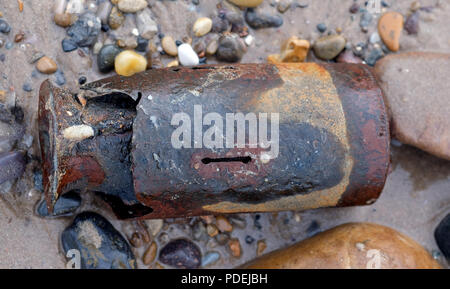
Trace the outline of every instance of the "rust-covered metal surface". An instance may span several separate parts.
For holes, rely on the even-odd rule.
[[[387,118],[381,92],[369,68],[365,65],[304,63],[300,64],[257,64],[204,66],[150,70],[127,78],[116,76],[85,85],[82,93],[77,96],[55,88],[47,81],[41,86],[39,116],[40,138],[44,164],[44,186],[50,208],[59,195],[71,189],[85,188],[97,192],[109,203],[119,218],[141,217],[150,218],[182,217],[195,215],[266,211],[297,210],[325,207],[369,204],[376,200],[384,185],[389,163],[389,139]],[[267,114],[267,139],[275,139],[278,132],[278,154],[267,157],[269,151],[273,152],[274,144],[269,148],[260,144],[260,130],[256,141],[249,132],[250,120],[245,127],[245,145],[231,148],[226,141],[228,114],[255,115],[259,127],[263,121],[261,114]],[[181,113],[188,124],[190,133],[183,134],[184,147],[174,146],[173,135],[185,122],[173,117]],[[203,144],[204,138],[216,141],[214,147]],[[67,128],[74,127],[78,129],[74,137],[67,133]],[[234,134],[239,133],[238,122],[231,122]],[[222,126],[216,124],[222,118]]]

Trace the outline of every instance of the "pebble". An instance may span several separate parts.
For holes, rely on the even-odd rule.
[[[291,2],[293,1],[289,0],[282,0],[278,3],[277,7],[277,11],[281,13],[285,13],[291,6]]]
[[[375,70],[377,76],[380,81],[380,85],[384,93],[385,101],[391,112],[391,132],[393,137],[403,143],[417,147],[438,157],[450,160],[450,120],[448,110],[450,106],[450,99],[448,95],[450,88],[449,76],[450,72],[450,54],[418,52],[408,52],[410,53],[391,54],[383,58],[376,63]],[[411,89],[412,81],[414,89]]]
[[[150,40],[158,33],[158,28],[157,23],[153,20],[152,15],[150,9],[147,8],[143,10],[136,13],[136,22],[139,33],[143,38]]]
[[[204,222],[197,222],[193,227],[192,232],[194,240],[200,241],[201,240],[206,240],[207,238],[206,226],[202,223]]]
[[[310,46],[309,41],[301,39],[295,36],[291,36],[287,41],[285,41],[281,47],[281,54],[273,54],[268,56],[266,60],[270,63],[289,62],[302,62],[306,59]]]
[[[230,2],[238,6],[243,7],[248,7],[253,8],[258,6],[264,1],[262,0],[227,0]]]
[[[178,47],[178,59],[181,65],[186,66],[194,66],[199,64],[199,58],[198,56],[192,48],[191,44],[184,43],[179,46]]]
[[[252,28],[257,29],[274,27],[278,27],[282,26],[283,22],[283,18],[281,16],[277,15],[272,15],[258,12],[252,9],[248,9],[245,14],[245,19],[246,21]]]
[[[319,222],[315,220],[312,220],[310,224],[306,230],[306,234],[308,238],[313,236],[320,232],[321,230]]]
[[[200,37],[205,35],[211,31],[212,27],[212,19],[211,19],[207,17],[200,17],[194,22],[193,27],[192,29],[194,34],[196,37]]]
[[[167,64],[166,67],[174,67],[179,66],[179,61],[176,59],[172,61]]]
[[[23,173],[26,165],[24,155],[19,152],[8,152],[6,153],[0,153],[0,184],[1,184],[7,181],[13,180],[21,176]]]
[[[319,23],[317,26],[317,30],[321,33],[325,32],[327,30],[327,26],[323,23]]]
[[[208,43],[205,50],[207,55],[213,55],[217,52],[219,45],[218,38],[214,38]]]
[[[134,13],[139,11],[142,10],[147,7],[148,4],[146,0],[119,0],[117,7],[122,11],[126,13]]]
[[[394,12],[387,12],[379,19],[378,26],[378,32],[380,36],[384,43],[390,50],[395,52],[399,50],[399,41],[402,29],[403,29],[403,17],[400,13]]]
[[[219,45],[217,50],[216,55],[218,59],[227,62],[239,62],[246,51],[246,46],[237,34],[229,34],[225,35],[222,35],[219,41]]]
[[[74,40],[70,38],[64,38],[62,41],[62,48],[64,52],[70,52],[76,50],[78,47]]]
[[[22,87],[23,90],[27,92],[31,92],[33,89],[31,85],[32,84],[26,83],[24,83]]]
[[[69,0],[66,7],[66,13],[73,14],[81,14],[85,9],[85,0]]]
[[[245,242],[248,244],[252,244],[255,240],[252,236],[247,235],[245,238]]]
[[[149,246],[147,250],[145,252],[142,260],[145,265],[149,265],[150,264],[154,261],[157,254],[157,244],[154,242],[152,242]]]
[[[100,50],[97,56],[97,64],[100,71],[101,72],[106,73],[114,69],[114,62],[115,58],[122,50],[118,47],[117,46],[112,44],[107,44],[109,45],[104,45]]]
[[[222,216],[217,216],[216,219],[216,225],[218,229],[222,232],[232,232],[233,228],[232,224],[230,223],[226,217]]]
[[[134,232],[129,240],[130,245],[136,248],[140,248],[143,244],[143,241],[140,234],[136,232],[135,233]]]
[[[62,27],[67,27],[73,24],[76,18],[72,14],[66,13],[57,13],[59,14],[55,14],[53,19],[54,19],[55,24]]]
[[[85,84],[87,80],[88,79],[84,76],[82,76],[78,79],[78,83],[81,85]]]
[[[214,251],[210,251],[209,253],[208,251],[202,259],[201,266],[203,267],[207,267],[205,266],[211,265],[215,263],[220,259],[220,255],[219,253]]]
[[[359,4],[357,3],[353,3],[349,9],[349,12],[353,14],[355,14],[355,13],[359,12],[360,8]]]
[[[52,74],[56,72],[58,68],[58,67],[55,61],[52,59],[46,56],[43,56],[37,61],[36,66],[37,70],[42,73],[47,74]]]
[[[340,35],[329,35],[320,38],[315,42],[313,48],[316,56],[322,59],[329,60],[333,59],[345,48],[346,42],[345,38]]]
[[[251,35],[249,35],[245,37],[244,40],[244,41],[247,46],[251,46],[252,45],[254,41],[254,37]]]
[[[339,63],[353,63],[357,64],[358,63],[362,63],[362,59],[358,57],[355,55],[354,54],[352,50],[345,50],[345,51],[339,54],[336,61]]]
[[[218,244],[223,245],[227,244],[227,243],[230,238],[230,236],[228,234],[224,233],[220,233],[215,237],[215,241],[216,240]]]
[[[265,240],[259,240],[257,243],[257,248],[256,252],[257,256],[261,256],[263,252],[264,252],[267,247]]]
[[[61,235],[61,243],[65,254],[72,249],[77,249],[80,253],[81,269],[114,269],[125,268],[132,269],[136,267],[136,261],[130,246],[120,233],[113,226],[109,221],[99,214],[92,212],[84,212],[77,215],[72,224],[63,231]]]
[[[144,38],[139,35],[137,38],[137,45],[135,49],[137,51],[142,52],[146,52],[146,51],[148,47],[149,40]]]
[[[214,236],[218,235],[219,231],[218,233],[218,228],[213,224],[209,224],[206,226],[206,230],[207,232],[210,237],[214,237]]]
[[[379,35],[378,32],[373,32],[369,38],[369,42],[372,44],[378,43],[382,40],[381,39]]]
[[[154,237],[160,232],[163,226],[164,222],[162,219],[152,219],[150,220],[145,220],[145,223],[151,235]]]
[[[57,70],[55,74],[55,81],[57,85],[61,86],[65,84],[66,82],[66,80],[64,74],[61,70]]]
[[[177,56],[178,54],[178,48],[174,40],[171,36],[165,36],[161,39],[161,43],[162,47],[165,52],[166,53],[171,56]]]
[[[407,32],[410,35],[414,34],[418,34],[419,28],[419,12],[415,12],[410,15],[407,18],[404,24],[404,28]]]
[[[229,31],[230,27],[230,24],[228,20],[224,17],[214,16],[212,19],[212,25],[211,30],[212,32],[221,33],[227,31]]]
[[[113,7],[112,3],[111,2],[106,0],[107,1],[100,2],[97,10],[96,15],[100,20],[102,24],[107,24],[110,13]]]
[[[14,44],[11,42],[7,42],[5,46],[6,49],[9,50],[12,48],[13,48]]]
[[[111,11],[108,18],[108,24],[110,28],[114,30],[119,28],[124,22],[125,20],[125,16],[121,13],[117,7],[113,7],[111,10]]]
[[[115,58],[114,63],[114,67],[117,74],[124,76],[131,76],[135,74],[146,70],[147,64],[147,59],[143,56],[131,50],[126,50],[119,53]]]
[[[54,2],[53,9],[53,13],[57,14],[60,13],[64,13],[66,6],[66,0],[55,0]]]
[[[78,19],[67,31],[67,35],[71,37],[76,44],[81,47],[87,47],[93,45],[96,41],[101,29],[101,23],[99,19],[93,13],[87,12],[89,13],[82,14]]]
[[[10,26],[5,20],[1,19],[0,20],[0,32],[6,34],[8,34],[10,32],[11,28]]]
[[[186,269],[195,269],[199,267],[201,263],[201,254],[200,250],[197,245],[190,241],[186,239],[177,239],[171,241],[167,244],[160,250],[159,257],[159,261],[164,264],[177,268]]]
[[[70,191],[60,196],[56,202],[54,206],[52,215],[49,212],[47,206],[46,200],[44,199],[40,202],[37,208],[36,212],[39,216],[44,217],[55,217],[68,216],[72,216],[76,210],[80,207],[81,203],[81,198],[78,193],[74,191]]]
[[[367,12],[362,13],[360,18],[360,22],[359,24],[363,32],[367,32],[368,30],[368,28],[372,21],[373,17],[371,13],[366,11]]]
[[[241,248],[239,239],[235,238],[233,238],[228,241],[228,246],[231,252],[231,255],[234,257],[239,258],[241,255]]]
[[[14,42],[18,43],[21,42],[24,38],[25,40],[25,33],[22,31],[20,31],[20,32],[16,34],[14,38]]]
[[[447,216],[443,218],[437,227],[434,232],[434,236],[437,244],[443,255],[450,261],[450,214],[447,214]]]

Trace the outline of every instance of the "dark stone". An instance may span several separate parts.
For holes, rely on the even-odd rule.
[[[0,153],[0,184],[15,179],[19,177],[23,174],[25,167],[25,158],[23,154],[19,152],[10,152],[6,153]]]
[[[183,42],[179,40],[176,40],[175,42],[176,46],[181,46],[179,45],[183,44]]]
[[[207,58],[205,57],[203,57],[199,59],[199,64],[206,64]]]
[[[67,31],[67,35],[71,37],[76,44],[81,47],[87,47],[93,45],[96,41],[99,34],[101,30],[101,23],[97,17],[93,13],[89,13],[82,14],[78,19]]]
[[[7,59],[6,58],[5,54],[0,54],[0,61],[3,62]]]
[[[70,38],[66,38],[62,40],[62,48],[64,52],[70,52],[76,50],[78,47],[74,40],[73,40]]]
[[[57,70],[55,74],[54,73],[55,77],[55,81],[57,85],[61,86],[65,84],[66,82],[66,80],[64,74],[61,70]]]
[[[106,23],[105,23],[101,25],[101,30],[104,32],[108,32],[110,29],[109,25]]]
[[[315,235],[321,231],[320,226],[320,224],[315,220],[313,220],[308,227],[306,231],[307,237],[311,237]]]
[[[248,235],[245,237],[245,242],[248,244],[252,244],[255,240],[252,236]]]
[[[265,13],[261,13],[257,12],[253,9],[248,9],[245,15],[246,22],[253,28],[256,29],[274,27],[280,27],[283,23],[283,19],[281,16],[277,15],[270,15]]]
[[[216,53],[216,57],[220,60],[228,62],[236,62],[240,61],[242,57],[246,50],[245,44],[241,40],[236,34],[232,34],[230,35],[223,35],[219,40],[219,45]]]
[[[10,26],[5,20],[1,19],[0,20],[0,32],[3,33],[8,34],[10,32],[11,28]]]
[[[197,245],[188,240],[184,239],[178,239],[170,242],[162,248],[159,254],[159,258],[160,262],[173,267],[187,269],[195,269],[199,267],[201,263],[201,254],[200,250]]]
[[[32,84],[26,83],[24,83],[22,87],[23,90],[27,92],[31,92],[33,89],[31,85]]]
[[[408,34],[417,34],[419,29],[419,14],[417,11],[409,16],[408,17],[405,22],[404,27]]]
[[[321,23],[317,25],[317,28],[320,33],[322,33],[326,31],[327,30],[327,26],[323,23]]]
[[[83,212],[78,215],[70,226],[64,230],[61,236],[61,241],[63,249],[66,254],[70,249],[77,249],[80,253],[82,269],[119,269],[123,268],[134,269],[136,265],[136,261],[133,253],[129,245],[123,236],[114,228],[112,224],[102,216],[93,212]]]
[[[371,50],[369,54],[365,59],[366,63],[370,66],[374,66],[378,60],[384,56],[383,50],[379,48],[375,48]]]
[[[98,56],[97,57],[97,64],[100,71],[101,72],[106,73],[114,69],[114,60],[117,55],[121,52],[120,48],[112,44],[108,44],[110,45],[104,45],[99,52]]]
[[[358,12],[360,8],[359,4],[357,3],[353,3],[349,10],[350,12],[350,13],[354,14]]]
[[[449,260],[450,260],[450,214],[447,214],[447,216],[443,218],[435,230],[434,235],[437,244],[439,248],[445,257]]]
[[[81,76],[78,81],[80,85],[82,85],[86,83],[87,79],[85,76]]]
[[[37,208],[37,214],[42,217],[51,217],[70,216],[80,207],[81,203],[81,198],[78,193],[74,191],[69,191],[71,192],[66,193],[59,197],[59,198],[54,206],[54,209],[52,215],[48,211],[47,204],[45,199],[40,202]]]
[[[373,18],[372,14],[366,11],[367,12],[362,13],[361,15],[360,22],[359,24],[363,32],[367,32],[368,30],[368,28],[371,23]]]
[[[10,111],[13,117],[14,117],[14,121],[20,124],[23,122],[24,117],[24,113],[23,109],[19,106],[15,105],[16,106],[11,107]]]
[[[144,38],[139,35],[137,39],[137,44],[138,42],[137,48],[136,46],[135,50],[141,52],[146,52],[148,46],[149,40]]]
[[[214,16],[212,19],[212,28],[211,30],[212,32],[221,33],[228,30],[230,25],[229,21],[225,18],[224,17]]]
[[[256,216],[255,214],[254,221],[254,227],[259,230],[263,229],[262,228],[262,226],[260,222],[260,217],[261,217],[258,213]]]

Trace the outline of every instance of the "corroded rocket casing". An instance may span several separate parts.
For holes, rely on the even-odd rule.
[[[150,70],[130,77],[115,76],[81,86],[86,103],[77,102],[79,96],[52,86],[48,80],[41,85],[39,109],[39,125],[44,174],[43,183],[50,210],[60,194],[72,189],[87,189],[98,193],[113,209],[119,218],[161,218],[244,212],[260,212],[371,204],[377,199],[384,185],[389,165],[389,128],[381,91],[369,67],[364,65],[303,63],[299,64],[252,64],[181,67]],[[240,113],[244,116],[244,146],[226,141],[229,133],[235,141],[235,136],[240,134],[239,121],[226,122],[227,118]],[[270,147],[261,145],[262,134],[273,142],[276,135],[278,142]],[[252,134],[252,120],[258,124],[258,133]],[[267,123],[267,131],[259,130],[264,119]],[[276,144],[276,154],[268,156]],[[176,134],[185,125],[184,134]],[[207,145],[208,140],[213,141],[215,146]],[[182,140],[182,146],[173,143]]]

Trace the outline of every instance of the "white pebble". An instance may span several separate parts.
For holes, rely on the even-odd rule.
[[[63,134],[64,138],[75,141],[80,141],[90,137],[94,136],[94,132],[93,128],[87,125],[75,125],[64,129]]]
[[[244,41],[247,46],[250,46],[254,41],[254,37],[251,35],[247,35],[249,36],[245,37]]]
[[[199,58],[198,56],[189,44],[185,43],[182,43],[178,48],[178,54],[179,62],[184,66],[194,66],[199,64]]]

